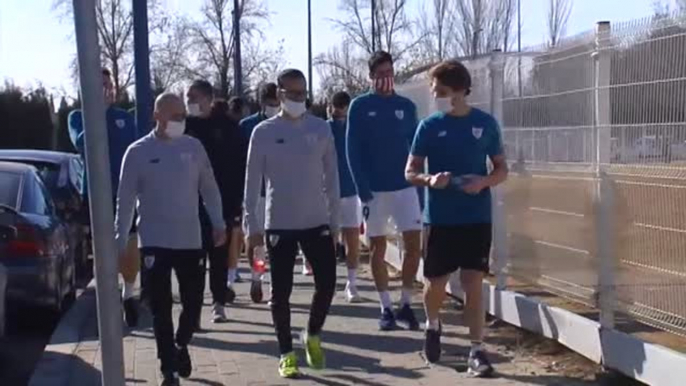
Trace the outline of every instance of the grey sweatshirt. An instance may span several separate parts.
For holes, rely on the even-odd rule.
[[[277,116],[260,123],[255,129],[250,140],[247,167],[245,195],[245,217],[248,235],[262,234],[265,229],[272,230],[304,230],[328,224],[333,232],[338,232],[339,192],[339,184],[336,149],[333,136],[327,122],[307,113],[301,120],[293,121]],[[266,182],[266,224],[260,224],[257,206],[263,175]]]
[[[202,145],[197,139],[187,136],[171,140],[164,140],[156,137],[154,131],[134,143],[127,149],[123,159],[118,193],[115,226],[115,237],[119,248],[125,248],[133,217],[136,200],[138,201],[138,230],[140,247],[155,247],[173,249],[198,249],[202,248],[199,218],[199,194],[201,194],[215,230],[225,230],[225,225],[222,215],[222,205],[220,193],[207,155]]]

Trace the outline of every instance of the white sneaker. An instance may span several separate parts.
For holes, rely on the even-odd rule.
[[[309,264],[305,262],[303,262],[302,269],[302,274],[305,276],[312,276],[313,274],[312,270]]]
[[[216,324],[217,323],[224,323],[228,322],[224,306],[220,304],[216,304],[213,306],[212,317],[212,322]]]
[[[351,286],[348,282],[345,289],[345,293],[346,299],[348,303],[361,303],[362,299],[357,290],[354,286]]]

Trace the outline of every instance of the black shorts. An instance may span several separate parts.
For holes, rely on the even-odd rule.
[[[489,259],[492,240],[492,224],[474,224],[447,226],[437,225],[427,226],[425,234],[426,240],[424,263],[424,278],[436,278],[448,275],[460,269],[481,271],[485,273],[489,272]]]

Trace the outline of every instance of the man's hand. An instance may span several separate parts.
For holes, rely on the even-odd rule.
[[[213,237],[214,241],[214,245],[215,247],[219,247],[225,245],[227,242],[227,238],[226,231],[224,230],[214,230]]]
[[[480,193],[484,189],[488,187],[487,180],[484,176],[470,175],[465,184],[462,185],[462,190],[466,193],[471,195],[475,195]]]
[[[255,234],[248,237],[248,246],[251,250],[252,249],[256,247],[264,246],[264,235],[262,234]]]
[[[453,175],[449,172],[443,172],[432,176],[429,180],[429,187],[436,189],[443,189],[447,187]]]

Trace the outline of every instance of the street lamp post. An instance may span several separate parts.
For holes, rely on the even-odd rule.
[[[106,120],[106,110],[102,82],[102,71],[96,19],[95,2],[91,0],[73,0],[80,88],[85,136],[87,170],[89,175],[88,184],[95,262],[98,327],[101,346],[100,350],[102,365],[101,381],[103,386],[121,386],[125,384],[123,354],[121,306],[118,291],[118,262],[117,249],[114,239],[114,221],[109,159],[108,139]]]
[[[240,23],[241,13],[239,4],[239,0],[234,0],[234,8],[233,12],[234,20],[233,19],[234,27],[234,78],[235,92],[238,97],[243,96],[242,62],[241,55]]]
[[[375,18],[376,12],[376,2],[375,0],[371,0],[371,30],[372,48],[372,52],[376,52],[376,22]]]
[[[310,103],[314,103],[313,96],[313,88],[314,84],[313,79],[312,49],[312,32],[311,9],[311,0],[308,0],[308,5],[307,3],[308,9],[308,75],[309,93],[309,97]]]

